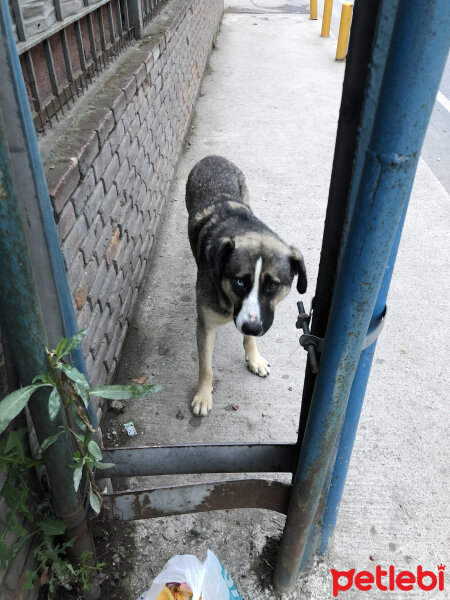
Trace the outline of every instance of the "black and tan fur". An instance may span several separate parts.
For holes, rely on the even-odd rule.
[[[297,291],[304,294],[307,284],[303,255],[295,248],[286,244],[252,213],[250,207],[248,194],[243,174],[237,167],[224,158],[217,156],[207,156],[195,165],[189,175],[186,188],[186,204],[189,215],[188,231],[190,244],[198,267],[196,290],[197,300],[197,342],[199,361],[199,378],[197,391],[192,402],[193,413],[197,415],[206,415],[212,409],[212,359],[215,336],[218,327],[234,319],[237,327],[244,335],[243,341],[248,370],[263,377],[270,373],[269,363],[260,355],[256,345],[256,337],[263,335],[271,327],[276,304],[288,294],[294,276],[298,274]]]

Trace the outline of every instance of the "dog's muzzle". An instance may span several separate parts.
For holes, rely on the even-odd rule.
[[[247,319],[243,320],[238,318],[234,315],[234,322],[238,330],[243,334],[257,337],[258,336],[262,336],[265,332],[263,324],[260,319]]]
[[[263,335],[264,332],[262,323],[260,321],[256,322],[250,322],[245,322],[242,324],[241,331],[243,334],[257,337]]]

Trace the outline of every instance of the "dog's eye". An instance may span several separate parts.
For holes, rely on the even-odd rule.
[[[235,280],[235,284],[238,289],[244,289],[245,287],[245,283],[243,279],[241,278],[236,278]]]
[[[265,283],[265,291],[268,293],[275,293],[278,289],[280,285],[280,283],[272,280],[270,280]]]

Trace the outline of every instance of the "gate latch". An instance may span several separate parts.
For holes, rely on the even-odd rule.
[[[296,329],[303,329],[304,334],[300,337],[299,342],[305,350],[307,350],[309,360],[312,373],[316,375],[319,371],[319,367],[316,354],[316,349],[320,354],[322,347],[323,339],[313,335],[310,333],[309,326],[311,315],[306,313],[304,308],[303,301],[298,301],[297,305],[299,313],[296,324]]]
[[[306,313],[304,307],[303,302],[299,301],[297,305],[299,312],[296,324],[296,329],[303,329],[304,334],[300,337],[299,342],[302,347],[308,352],[308,356],[312,373],[317,374],[319,371],[319,367],[316,352],[321,353],[323,346],[324,338],[320,338],[310,333],[309,326],[311,315]],[[387,307],[386,305],[380,318],[370,324],[367,334],[364,339],[361,351],[365,350],[374,343],[383,329],[387,312]]]

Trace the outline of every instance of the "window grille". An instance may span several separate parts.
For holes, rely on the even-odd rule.
[[[156,13],[167,0],[42,0],[38,3],[34,0],[10,0],[11,11],[14,19],[18,50],[37,133],[44,133],[87,88],[95,78],[133,39],[142,35],[143,27],[149,23]]]
[[[147,25],[160,9],[168,0],[141,0],[142,11],[143,19],[144,26]]]

